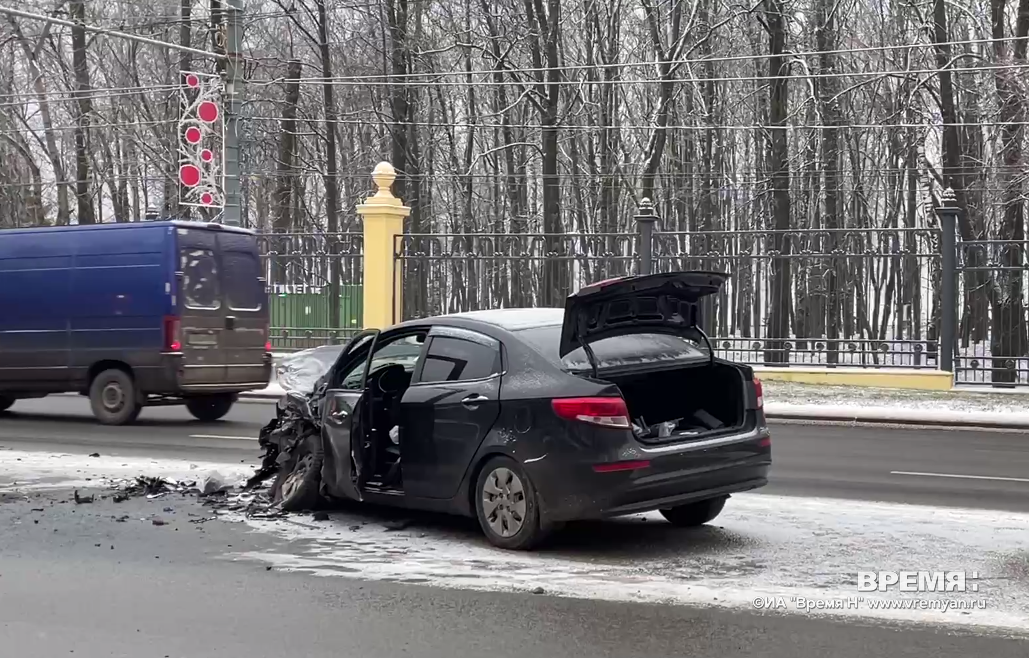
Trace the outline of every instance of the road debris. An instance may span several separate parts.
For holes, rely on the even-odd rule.
[[[78,504],[86,504],[94,502],[94,495],[84,496],[80,496],[78,490],[76,489],[73,494],[75,503]]]
[[[157,526],[162,526],[167,525],[167,522],[162,519],[158,517],[152,519],[152,525]]]
[[[88,456],[92,458],[99,458],[101,455],[99,453],[95,452],[88,455]]]

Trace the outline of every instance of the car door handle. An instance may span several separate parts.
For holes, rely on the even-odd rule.
[[[462,400],[462,404],[466,406],[473,407],[488,401],[490,400],[487,397],[479,394],[474,394],[468,396]]]

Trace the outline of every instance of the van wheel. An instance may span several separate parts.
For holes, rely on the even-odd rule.
[[[694,527],[702,525],[711,521],[721,513],[728,497],[720,497],[668,509],[660,510],[661,514],[673,525],[680,527]]]
[[[231,394],[225,395],[214,395],[187,399],[185,403],[186,408],[196,419],[206,422],[213,422],[221,419],[228,414],[236,401],[236,396]]]
[[[15,398],[0,396],[0,413],[4,412],[10,408],[15,402]]]
[[[142,407],[138,399],[136,386],[133,378],[123,370],[115,369],[110,369],[102,372],[93,379],[89,391],[89,396],[93,414],[104,425],[123,425],[132,423],[137,419]]]

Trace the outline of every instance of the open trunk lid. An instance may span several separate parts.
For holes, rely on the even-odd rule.
[[[720,290],[728,277],[726,273],[701,271],[682,271],[618,278],[600,282],[583,288],[567,297],[558,353],[562,358],[582,346],[591,361],[589,343],[614,337],[635,334],[666,334],[694,340],[707,340],[699,328],[700,320],[699,300]]]

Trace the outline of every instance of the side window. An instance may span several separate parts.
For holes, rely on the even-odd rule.
[[[181,252],[180,263],[180,270],[183,274],[182,285],[182,293],[186,308],[216,310],[221,308],[219,275],[216,256],[212,250],[187,248]]]
[[[500,353],[498,349],[484,344],[467,340],[443,336],[433,337],[425,358],[420,383],[454,382],[486,378],[500,372]]]
[[[254,254],[241,251],[223,251],[223,275],[228,307],[233,310],[246,311],[259,311],[263,308],[266,295],[264,287],[258,280],[261,275],[260,266]]]
[[[386,366],[398,364],[404,366],[409,372],[413,372],[425,340],[424,335],[411,335],[390,342],[380,346],[372,357],[369,372],[373,373]],[[355,390],[359,389],[363,378],[365,361],[362,359],[350,367],[349,371],[342,377],[340,388],[344,389]]]

